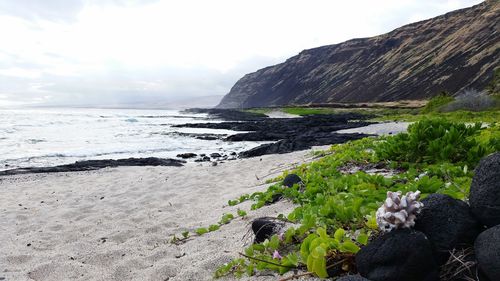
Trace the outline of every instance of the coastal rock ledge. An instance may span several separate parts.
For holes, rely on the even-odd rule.
[[[85,171],[96,170],[109,167],[130,166],[182,166],[185,161],[173,159],[168,159],[152,157],[146,158],[131,158],[114,160],[112,159],[78,161],[72,164],[68,164],[51,167],[38,167],[20,168],[3,171],[0,171],[0,176],[34,173],[45,173],[66,172]]]

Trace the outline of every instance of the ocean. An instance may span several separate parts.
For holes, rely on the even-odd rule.
[[[221,122],[222,120],[211,119],[205,114],[186,113],[176,110],[97,109],[71,108],[45,108],[43,109],[14,109],[0,110],[0,170],[4,170],[25,167],[42,167],[73,163],[82,160],[115,159],[134,157],[148,157],[175,158],[177,154],[189,152],[200,154],[208,154],[216,152],[240,152],[257,146],[263,142],[227,142],[220,139],[210,140],[197,139],[191,134],[234,134],[234,131],[222,130],[187,128],[174,128],[173,125],[188,123]]]

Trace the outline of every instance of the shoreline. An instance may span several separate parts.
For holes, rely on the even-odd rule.
[[[0,218],[5,227],[0,237],[3,247],[3,254],[0,258],[0,267],[4,269],[0,276],[12,280],[211,280],[215,269],[237,255],[243,248],[243,238],[252,219],[262,216],[275,216],[280,213],[286,214],[294,208],[292,203],[284,201],[248,213],[248,217],[243,219],[236,216],[237,209],[249,211],[251,203],[247,202],[231,207],[226,204],[228,200],[257,191],[264,191],[268,185],[265,181],[299,165],[314,160],[311,149],[285,154],[276,154],[232,161],[213,166],[207,163],[190,163],[181,167],[120,167],[81,172],[19,175],[2,177],[0,188],[2,192]],[[216,223],[224,213],[232,213],[237,217],[230,223],[213,232],[194,237],[182,245],[174,245],[169,242],[172,237],[186,230],[190,231]],[[276,277],[266,277],[262,280],[274,280]]]
[[[294,146],[293,142],[288,152],[286,145],[287,139],[283,139],[267,144],[261,145],[249,150],[241,152],[238,156],[236,153],[227,151],[210,155],[190,153],[179,153],[176,158],[160,158],[156,157],[134,158],[91,160],[84,160],[62,165],[39,167],[24,167],[0,170],[0,181],[4,176],[23,174],[35,174],[54,173],[75,172],[97,170],[105,168],[137,166],[147,167],[148,166],[180,166],[191,163],[208,163],[214,166],[226,162],[244,158],[258,157],[264,155],[281,154],[280,149],[286,153],[297,151],[303,151],[312,148],[306,148]],[[407,130],[408,126],[412,122],[399,122],[383,122],[375,123],[364,126],[356,127],[334,131],[325,142],[315,142],[319,145],[327,146],[337,143],[341,143],[363,137],[379,135],[390,135],[399,133]],[[236,138],[240,135],[245,136],[256,133],[251,131],[250,133],[238,133],[232,136],[228,137],[228,139]],[[206,134],[209,138],[212,134]],[[262,150],[264,152],[258,153]],[[215,154],[217,156],[211,157]]]

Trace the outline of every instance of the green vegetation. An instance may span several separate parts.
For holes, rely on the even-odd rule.
[[[377,156],[382,159],[397,161],[419,163],[435,163],[445,161],[453,163],[462,163],[470,165],[475,165],[482,157],[491,152],[494,148],[495,144],[480,144],[474,137],[478,136],[481,130],[481,124],[477,123],[474,125],[468,126],[463,123],[455,123],[440,119],[425,119],[409,126],[408,133],[402,133],[388,139],[377,147]]]
[[[405,192],[420,190],[423,198],[433,193],[443,193],[459,199],[467,198],[471,181],[473,168],[481,156],[500,149],[500,124],[493,123],[485,129],[478,125],[467,125],[440,119],[426,119],[412,125],[407,134],[375,138],[368,138],[332,146],[325,156],[317,161],[299,167],[293,171],[303,179],[306,189],[301,191],[299,185],[287,189],[279,183],[271,186],[264,192],[257,192],[241,199],[254,201],[251,209],[258,209],[270,202],[275,194],[281,194],[296,204],[296,208],[287,216],[279,216],[277,218],[295,223],[280,235],[274,235],[262,243],[249,246],[242,257],[220,267],[215,273],[215,278],[231,274],[238,276],[245,274],[252,275],[258,271],[271,270],[281,273],[296,269],[307,270],[308,274],[326,278],[331,270],[338,273],[352,272],[354,268],[354,255],[362,247],[367,244],[370,238],[378,233],[375,217],[375,212],[385,199],[387,191],[399,191]],[[382,167],[392,172],[390,177],[363,172],[373,166]],[[351,167],[357,167],[357,172],[349,172]]]
[[[450,94],[446,92],[442,92],[442,93],[430,99],[428,103],[426,105],[421,111],[421,113],[426,113],[435,112],[445,105],[453,101],[454,101],[454,99]]]
[[[247,216],[247,212],[243,210],[239,209],[237,211],[238,216],[243,217]]]
[[[284,112],[290,114],[298,115],[302,116],[306,115],[325,114],[332,114],[337,113],[337,110],[333,108],[316,108],[296,107],[286,107],[281,109]]]
[[[389,113],[381,115],[371,120],[376,121],[402,121],[413,122],[428,118],[442,118],[450,121],[457,122],[482,122],[489,123],[498,122],[500,119],[500,109],[492,109],[490,110],[476,112],[468,111],[461,110],[452,112],[433,112],[426,114],[411,114]]]
[[[206,228],[199,228],[195,230],[195,233],[198,235],[202,235],[209,232],[210,231]]]
[[[232,219],[233,221],[234,217],[232,214],[228,213],[226,214],[224,214],[221,219],[219,223],[221,225],[228,224]]]
[[[208,227],[202,227],[195,229],[194,233],[199,236],[203,235],[207,233],[219,230],[221,226],[229,223],[235,218],[233,214],[229,213],[225,213],[221,218],[218,224],[213,224]],[[185,231],[181,233],[182,238],[178,238],[175,234],[171,239],[170,242],[174,244],[179,244],[184,242],[191,237],[191,233],[189,231]],[[234,202],[234,205],[240,202],[242,202],[248,199],[250,195],[242,195],[239,200],[230,200],[230,202]],[[239,209],[237,211],[239,217],[243,218],[247,215],[246,211]]]

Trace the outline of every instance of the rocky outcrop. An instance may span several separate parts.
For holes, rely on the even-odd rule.
[[[494,69],[500,63],[500,35],[499,31],[500,1],[491,0],[469,8],[459,10],[427,20],[407,25],[386,34],[370,38],[354,39],[338,44],[306,50],[280,64],[268,67],[246,75],[237,82],[219,104],[218,108],[242,108],[344,102],[371,102],[426,98],[445,90],[454,93],[468,87],[483,89],[492,78]]]

